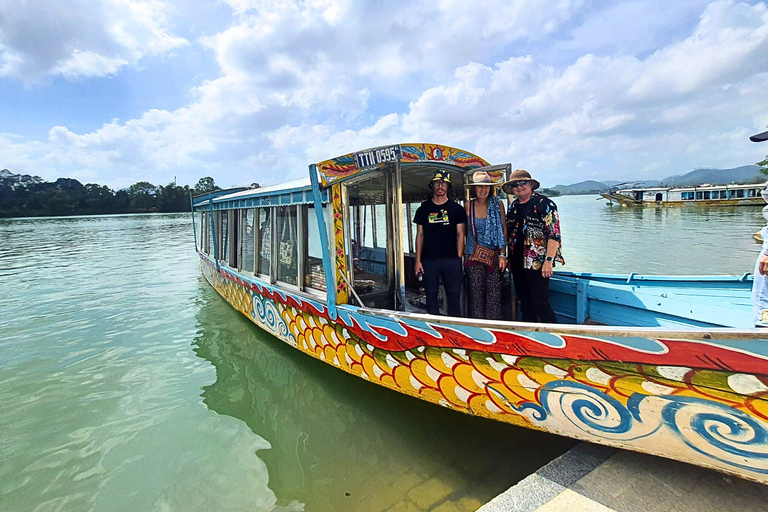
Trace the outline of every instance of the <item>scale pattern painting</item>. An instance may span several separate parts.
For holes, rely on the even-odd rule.
[[[593,442],[680,459],[768,484],[768,377],[759,371],[767,367],[765,350],[755,343],[754,351],[731,347],[728,339],[702,342],[631,337],[590,337],[533,331],[515,332],[461,324],[434,324],[395,316],[385,317],[362,313],[351,307],[338,309],[338,319],[332,321],[325,304],[246,277],[216,264],[201,254],[203,275],[229,303],[264,329],[303,352],[369,381],[458,411]],[[696,360],[697,368],[680,364]]]

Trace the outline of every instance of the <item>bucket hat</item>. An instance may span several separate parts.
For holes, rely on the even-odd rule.
[[[447,171],[439,170],[435,171],[431,180],[428,185],[431,190],[435,181],[442,181],[447,183],[450,190],[452,186],[450,175]]]
[[[502,185],[502,189],[509,194],[513,194],[512,187],[511,185],[516,182],[528,181],[532,183],[532,189],[535,190],[540,187],[540,181],[533,179],[528,171],[520,169],[516,169],[510,176],[510,179]]]

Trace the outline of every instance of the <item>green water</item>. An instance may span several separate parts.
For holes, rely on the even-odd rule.
[[[463,415],[386,390],[305,356],[264,333],[227,305],[201,278],[188,215],[139,215],[129,216],[0,220],[0,501],[1,511],[97,510],[110,511],[306,510],[310,511],[387,510],[407,502],[418,509],[434,508],[447,501],[461,510],[472,510],[572,446],[570,440]],[[763,223],[759,208],[688,211],[621,210],[586,196],[559,198],[568,270],[630,272],[740,273],[751,269],[759,247],[750,237]]]

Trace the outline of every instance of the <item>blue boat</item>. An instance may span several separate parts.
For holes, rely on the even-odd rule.
[[[257,325],[305,354],[376,384],[457,411],[597,443],[654,454],[703,466],[768,484],[768,331],[753,328],[750,298],[751,276],[717,277],[614,275],[558,272],[551,282],[551,299],[561,324],[515,322],[515,301],[508,297],[506,321],[493,321],[429,315],[419,308],[411,223],[413,206],[425,198],[427,182],[436,168],[449,173],[458,191],[469,175],[481,168],[501,183],[510,175],[510,164],[494,165],[467,151],[436,144],[410,143],[371,148],[309,165],[309,178],[265,188],[222,191],[193,199],[196,249],[204,276],[229,303]]]

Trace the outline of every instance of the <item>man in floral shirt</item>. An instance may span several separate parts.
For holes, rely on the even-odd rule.
[[[515,287],[515,291],[521,305],[522,321],[531,322],[558,323],[549,301],[549,279],[552,275],[555,261],[565,264],[561,254],[561,241],[559,219],[556,204],[548,198],[534,191],[541,185],[526,170],[517,170],[512,173],[509,181],[502,186],[505,192],[516,195],[516,199],[510,205],[506,217],[509,240],[509,264]]]

